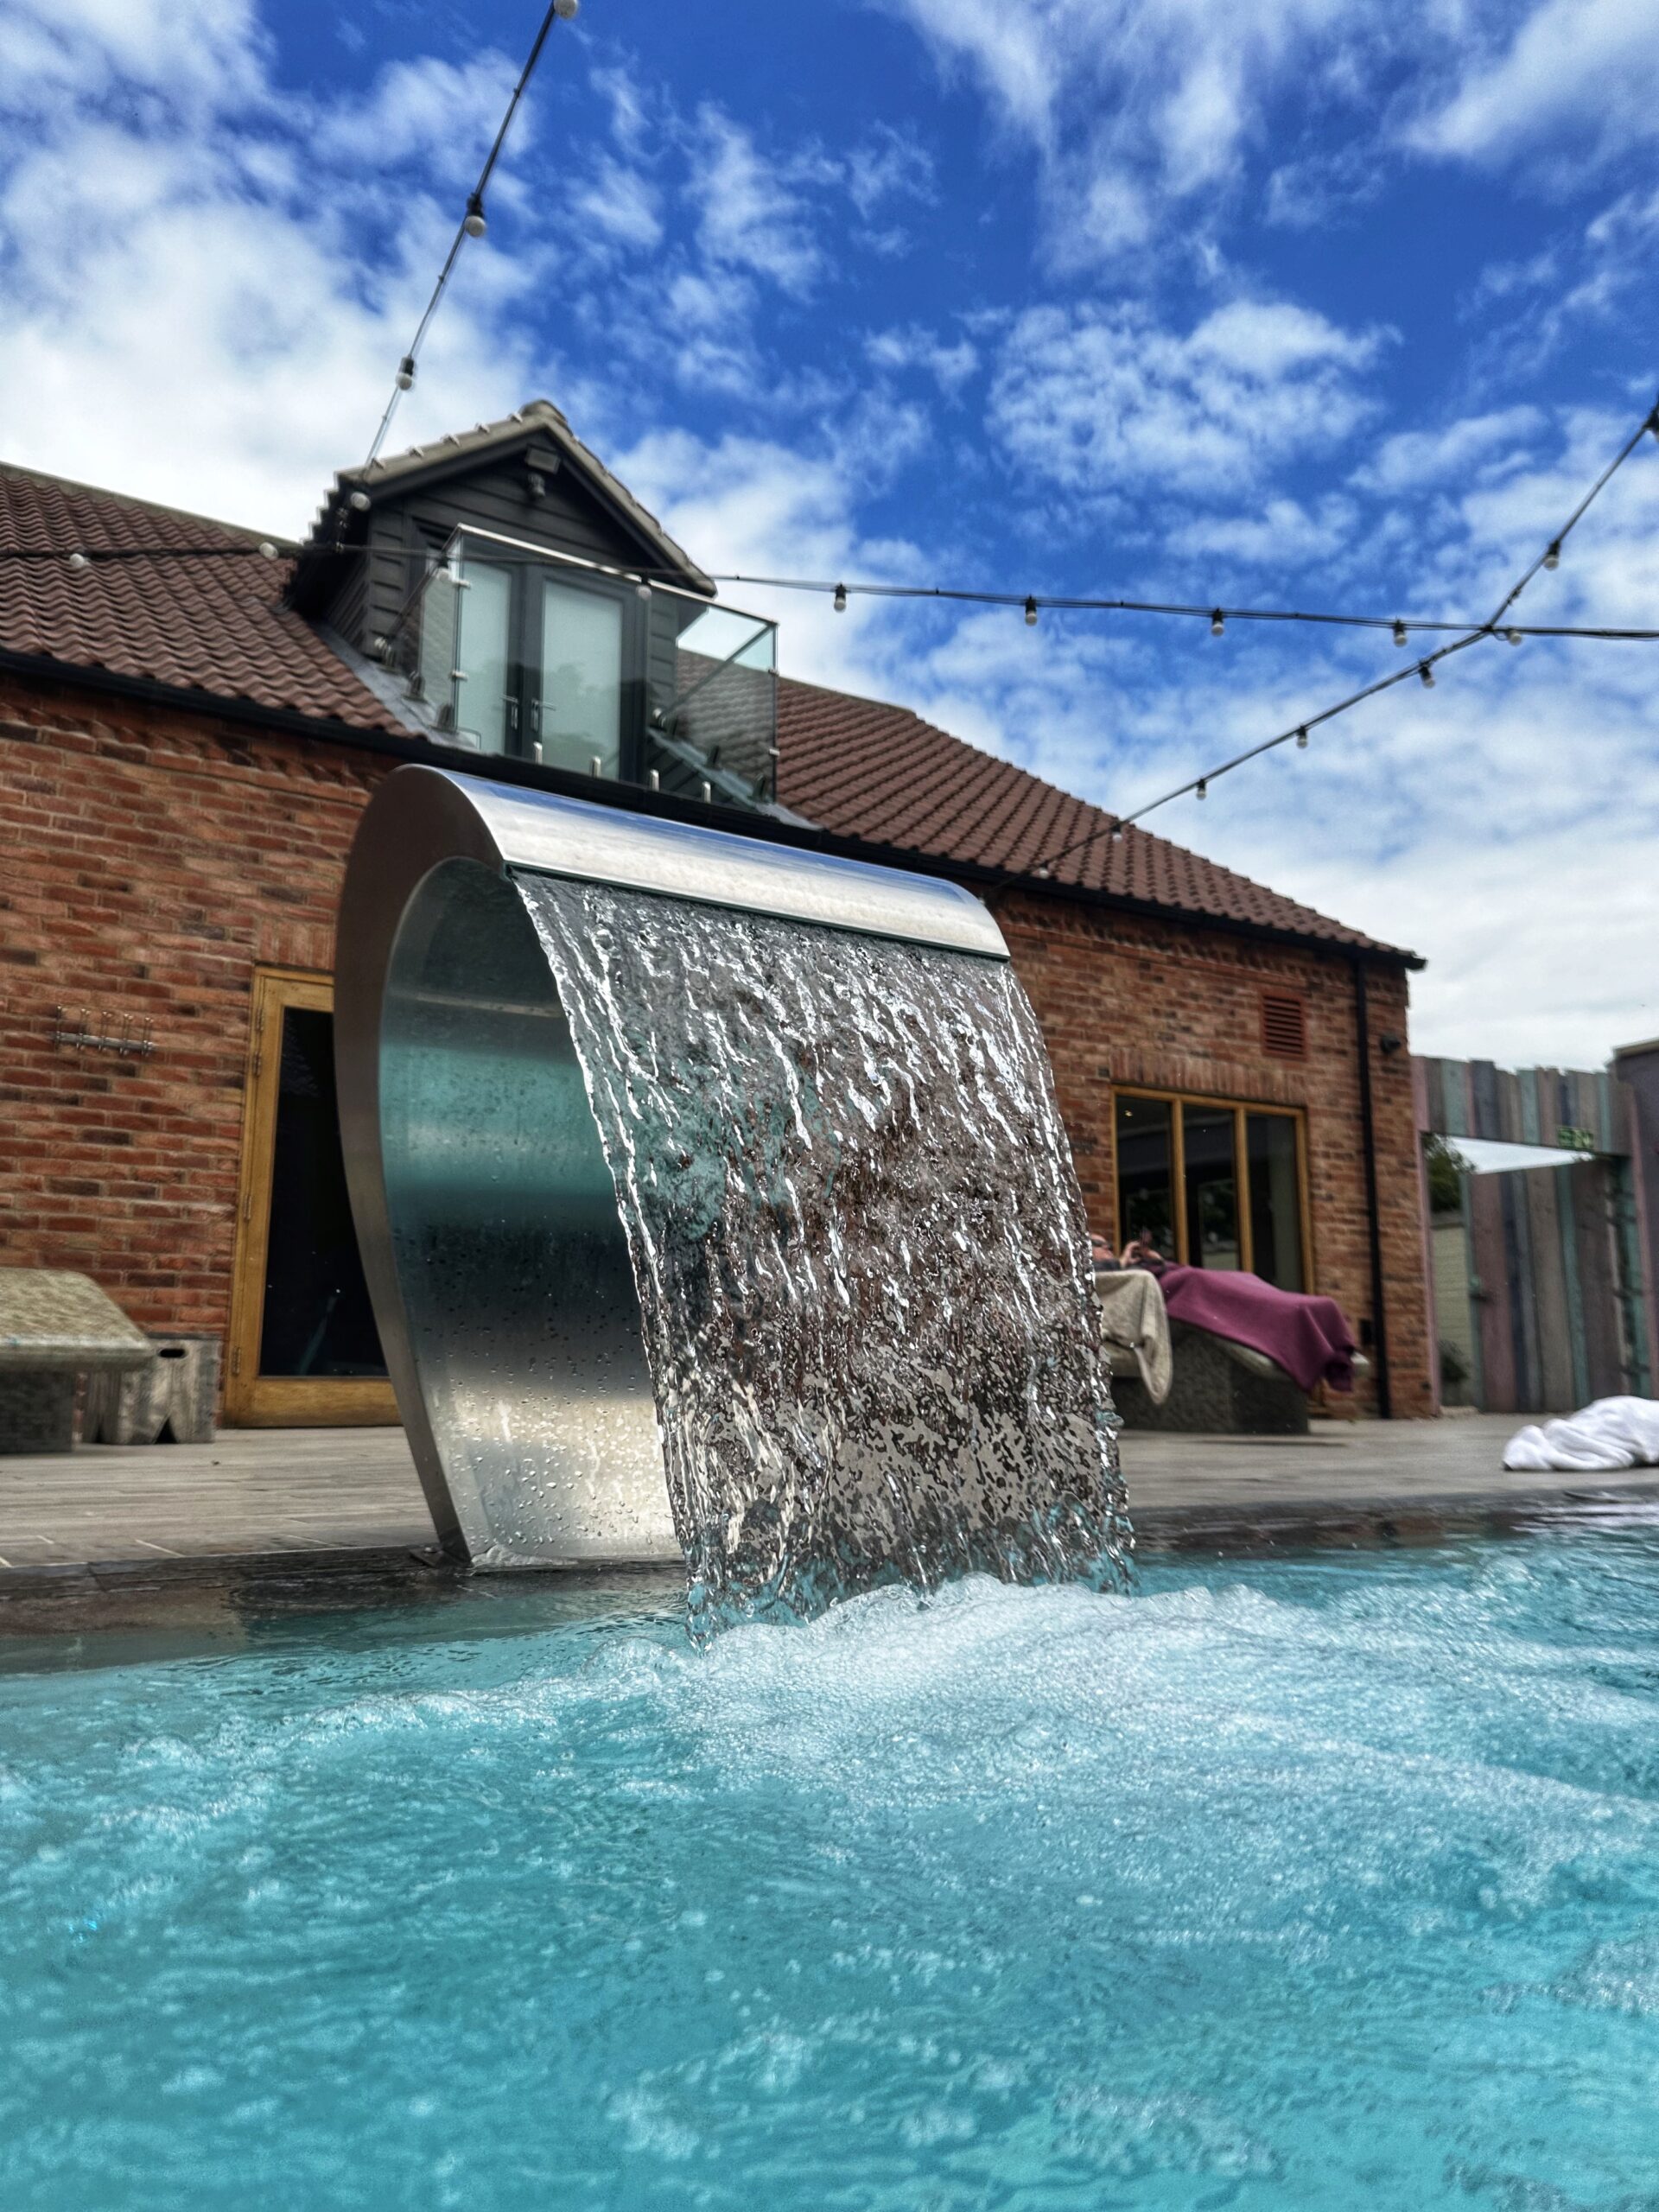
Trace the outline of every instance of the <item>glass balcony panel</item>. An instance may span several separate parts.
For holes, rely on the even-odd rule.
[[[418,645],[411,696],[418,712],[442,734],[452,734],[454,722],[459,610],[464,594],[457,588],[455,572],[446,563],[432,569],[420,592]]]
[[[542,583],[540,740],[543,763],[586,773],[599,761],[598,773],[613,778],[619,772],[622,715],[623,654],[623,607],[618,598],[544,578]]]
[[[734,784],[738,792],[769,799],[775,787],[776,732],[776,626],[768,620],[716,605],[700,612],[679,634],[676,659],[677,693],[658,722],[671,749],[685,747],[706,769],[719,772],[720,796],[728,797]]]

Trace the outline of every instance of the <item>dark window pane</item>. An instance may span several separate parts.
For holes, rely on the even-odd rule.
[[[335,1103],[332,1015],[321,1010],[289,1007],[283,1010],[260,1364],[265,1376],[384,1376],[386,1373],[359,1255],[347,1197]]]
[[[1165,1101],[1119,1096],[1116,1106],[1118,1249],[1135,1237],[1151,1243],[1167,1258],[1174,1258],[1172,1166],[1171,1106]]]
[[[1191,1265],[1225,1270],[1237,1270],[1241,1264],[1235,1146],[1235,1116],[1230,1109],[1186,1104],[1182,1108],[1187,1258]]]
[[[1300,1185],[1298,1173],[1295,1122],[1288,1115],[1247,1115],[1246,1138],[1254,1272],[1284,1290],[1299,1292],[1304,1289]]]

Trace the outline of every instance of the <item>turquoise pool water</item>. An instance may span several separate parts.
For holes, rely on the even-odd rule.
[[[812,2208],[812,2212],[1103,2212],[1103,2208],[1492,2207],[1495,2212],[1631,2212],[1659,2204],[1659,1537],[1637,1531],[1296,1560],[1152,1567],[1131,1598],[963,1584],[925,1609],[895,1592],[855,1602],[806,1629],[741,1629],[692,1654],[677,1590],[647,1584],[250,1630],[243,1649],[0,1681],[0,2202],[11,2212],[240,2207]]]

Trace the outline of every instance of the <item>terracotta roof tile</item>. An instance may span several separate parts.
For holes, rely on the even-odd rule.
[[[395,728],[388,712],[315,631],[281,601],[289,563],[250,557],[181,561],[133,559],[73,569],[63,561],[0,561],[0,647],[362,728]],[[156,545],[257,547],[257,533],[15,467],[0,467],[0,547],[96,552]]]
[[[1077,839],[1089,840],[1052,867],[1052,880],[1198,918],[1249,924],[1318,941],[1382,951],[1392,949],[1233,871],[1132,825],[1113,839],[1110,814],[946,733],[907,709],[784,678],[779,685],[779,798],[785,805],[831,832],[896,846],[936,858],[1020,873],[1037,868]]]
[[[1022,873],[1094,830],[1102,833],[1053,868],[1053,880],[1200,918],[1252,924],[1314,941],[1389,951],[1362,934],[1137,827],[1112,840],[1109,814],[899,708],[785,678],[779,683],[779,798],[788,808],[832,833],[945,861]],[[281,598],[291,563],[252,557],[217,560],[134,560],[71,569],[64,560],[0,561],[0,649],[164,684],[368,731],[408,733],[317,631]],[[245,548],[259,543],[254,532],[20,468],[0,466],[0,545],[61,552],[162,545]]]

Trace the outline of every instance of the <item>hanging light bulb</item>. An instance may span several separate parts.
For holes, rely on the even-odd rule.
[[[554,0],[554,11],[560,19],[569,22],[578,15],[580,0]]]
[[[1211,636],[1221,637],[1224,632],[1225,623],[1223,610],[1218,607],[1212,611],[1210,624]]]
[[[462,227],[468,237],[477,238],[486,235],[487,223],[481,195],[475,191],[468,198]]]
[[[838,582],[835,588],[832,604],[834,610],[837,613],[846,613],[848,603],[848,595],[846,588],[843,582]]]
[[[1027,626],[1035,626],[1038,620],[1038,607],[1034,596],[1028,595],[1025,602],[1024,619]]]
[[[67,555],[67,564],[72,569],[84,570],[91,565],[89,557],[84,551],[75,550]]]
[[[635,590],[636,597],[642,601],[650,601],[652,596],[652,587],[647,581],[642,579],[636,584]]]
[[[1404,648],[1408,643],[1408,634],[1407,626],[1402,619],[1395,619],[1392,626],[1393,641],[1396,647]]]
[[[1295,741],[1298,749],[1306,749],[1309,742],[1309,732],[1306,726],[1298,728]]]
[[[416,369],[416,363],[412,354],[406,354],[400,362],[396,376],[396,381],[398,390],[406,391],[410,389],[415,382]]]
[[[1121,841],[1124,834],[1125,823],[1121,820],[1115,820],[1111,825],[1109,835],[1113,842]]]
[[[260,556],[269,561],[274,561],[279,557],[278,547],[272,542],[268,540],[261,540],[257,549]]]
[[[1434,687],[1435,678],[1433,668],[1427,660],[1420,664],[1419,672],[1423,686],[1427,689]]]
[[[1522,642],[1522,633],[1520,630],[1511,627],[1504,632],[1505,641],[1511,646],[1519,646]]]
[[[1198,800],[1203,801],[1207,798],[1207,779],[1200,779],[1195,787],[1195,796]]]
[[[1555,541],[1551,543],[1543,557],[1542,566],[1548,570],[1553,571],[1558,569],[1560,565],[1561,550],[1560,541]]]
[[[372,505],[370,496],[362,489],[355,489],[348,496],[347,504],[353,511],[359,513],[367,512]]]

